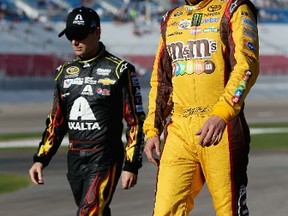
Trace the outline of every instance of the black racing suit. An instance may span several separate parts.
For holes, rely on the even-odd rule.
[[[109,206],[122,169],[124,159],[123,170],[132,172],[136,174],[142,165],[142,153],[144,142],[142,127],[145,116],[143,109],[139,83],[136,75],[134,66],[127,62],[122,60],[105,50],[105,46],[100,42],[101,51],[95,58],[84,61],[78,58],[64,64],[57,69],[57,75],[55,79],[55,89],[52,109],[46,121],[46,126],[38,151],[34,157],[34,162],[40,162],[46,167],[61,143],[64,136],[68,132],[69,143],[68,162],[68,172],[67,177],[71,186],[78,208],[78,215],[111,215]],[[126,138],[127,143],[125,150],[122,141],[123,117],[127,124]]]

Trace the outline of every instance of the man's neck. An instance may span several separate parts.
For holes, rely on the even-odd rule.
[[[94,48],[90,53],[86,53],[84,56],[80,56],[78,57],[82,60],[89,60],[94,58],[98,56],[101,51],[103,47],[102,43],[99,42],[97,46],[95,46],[95,50]]]

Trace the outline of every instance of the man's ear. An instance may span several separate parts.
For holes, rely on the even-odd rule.
[[[100,35],[101,33],[101,28],[97,27],[99,28],[96,28],[95,32]]]
[[[97,27],[99,28],[96,28],[94,33],[98,36],[98,40],[100,40],[101,32],[101,28]]]

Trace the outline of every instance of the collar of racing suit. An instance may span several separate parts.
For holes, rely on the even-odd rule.
[[[91,62],[98,58],[104,53],[105,49],[105,45],[101,42],[99,40],[99,50],[98,54],[94,57],[90,59],[84,60],[83,60],[79,57],[77,57],[77,60],[79,60],[79,63],[83,63],[83,64]]]
[[[185,0],[186,4],[188,7],[187,9],[190,10],[195,10],[203,8],[212,1],[214,0],[203,0],[199,2],[199,3],[195,5],[191,5],[188,0]]]

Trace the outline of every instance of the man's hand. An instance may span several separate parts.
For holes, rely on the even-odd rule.
[[[207,119],[207,120],[202,127],[196,134],[196,135],[200,135],[199,140],[199,144],[204,147],[207,146],[213,145],[217,145],[220,141],[222,139],[223,133],[226,127],[226,122],[221,118],[217,116],[211,116],[211,117]]]
[[[34,184],[39,185],[44,184],[43,175],[43,164],[39,162],[35,162],[32,166],[29,171],[29,174],[31,179]]]
[[[134,187],[137,183],[137,175],[131,172],[126,171],[122,171],[122,188],[125,189],[131,189],[129,188]]]
[[[160,141],[159,136],[155,136],[157,137],[151,137],[146,140],[146,144],[144,150],[145,153],[148,159],[148,161],[152,163],[157,166],[159,165],[159,159],[154,157],[153,154],[154,149],[156,154],[160,159],[161,153],[160,145]]]

